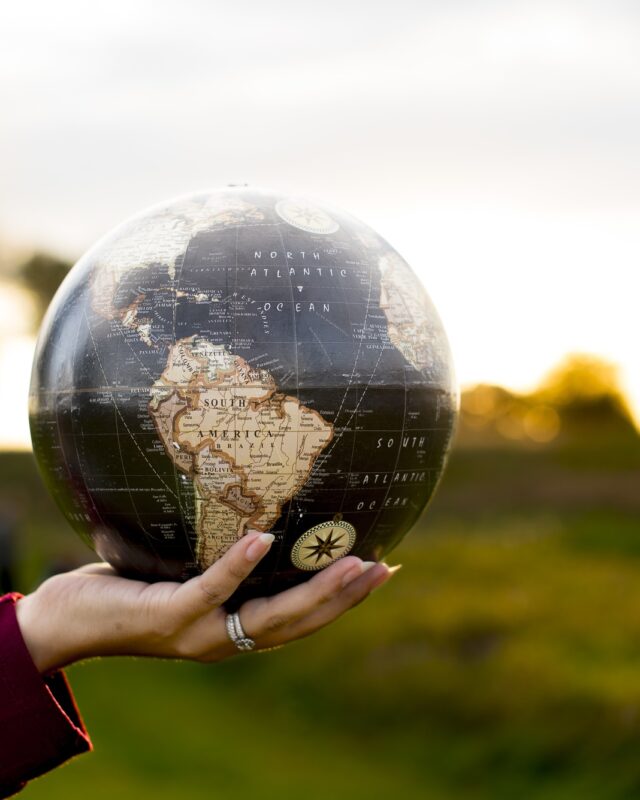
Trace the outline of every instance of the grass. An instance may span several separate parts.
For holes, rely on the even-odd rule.
[[[68,673],[96,749],[26,788],[24,799],[112,798],[234,797],[275,796],[282,798],[450,798],[475,800],[583,798],[610,800],[637,798],[640,793],[640,498],[640,445],[636,439],[617,448],[604,443],[532,450],[458,451],[431,510],[389,559],[406,565],[394,581],[328,629],[273,653],[235,659],[212,667],[183,663],[125,659],[96,661],[72,667]],[[38,573],[45,558],[72,535],[47,512],[42,519],[27,519],[29,555],[22,580]]]

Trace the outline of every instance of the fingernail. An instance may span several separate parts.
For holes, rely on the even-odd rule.
[[[342,579],[342,585],[343,589],[351,582],[360,576],[367,569],[371,567],[364,565],[372,562],[363,562],[361,561],[346,572]]]
[[[261,533],[256,539],[251,542],[246,551],[246,558],[250,561],[256,561],[266,554],[275,538],[274,534],[268,533]]]
[[[397,572],[402,568],[401,563],[392,567],[387,567],[387,572],[382,574],[375,582],[373,586],[371,591],[376,589],[385,583]]]

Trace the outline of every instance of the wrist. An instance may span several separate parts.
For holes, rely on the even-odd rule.
[[[58,638],[56,634],[44,620],[40,619],[40,614],[37,607],[37,591],[21,598],[16,605],[16,616],[21,633],[26,646],[36,667],[41,674],[47,673],[63,665],[56,644]]]
[[[99,624],[89,625],[84,618],[88,615],[82,607],[82,593],[73,584],[69,585],[69,576],[61,574],[48,579],[33,592],[20,599],[16,606],[16,616],[23,638],[36,667],[43,674],[65,667],[77,661],[94,655],[95,637],[99,635]]]

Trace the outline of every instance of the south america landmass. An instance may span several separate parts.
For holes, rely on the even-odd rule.
[[[333,438],[333,427],[317,412],[303,405],[295,398],[278,392],[276,382],[268,370],[252,368],[243,358],[202,337],[194,336],[177,341],[171,348],[164,371],[151,388],[148,408],[167,453],[177,468],[191,478],[195,495],[196,559],[204,570],[250,529],[268,531],[280,516],[283,507],[305,483],[318,456]]]

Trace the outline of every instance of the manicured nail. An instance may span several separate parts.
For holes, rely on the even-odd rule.
[[[263,533],[251,542],[246,551],[246,558],[250,561],[258,561],[261,557],[265,555],[275,538],[274,534],[268,533]]]
[[[378,577],[373,586],[371,591],[376,589],[385,583],[397,572],[402,568],[401,564],[390,567],[387,566],[387,570],[386,574],[384,573]]]
[[[342,587],[345,587],[351,582],[363,574],[364,571],[370,567],[364,565],[369,562],[364,562],[360,561],[359,563],[355,565],[350,569],[346,572],[342,579]]]

